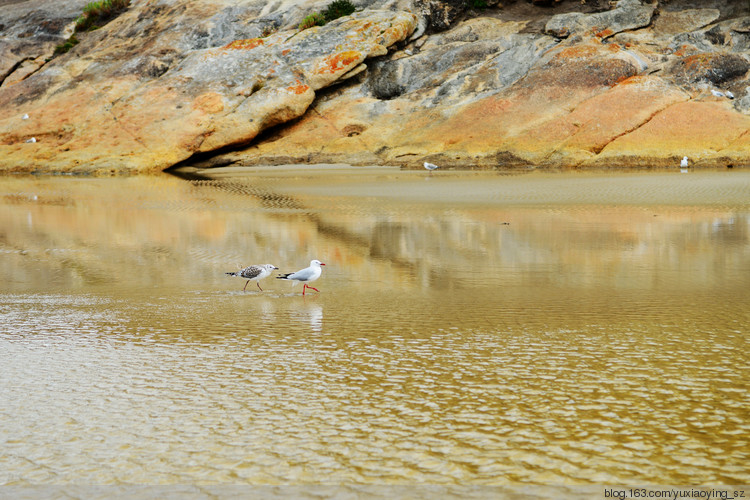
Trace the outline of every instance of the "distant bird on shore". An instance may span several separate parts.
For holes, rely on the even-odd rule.
[[[240,277],[248,280],[243,289],[244,292],[247,286],[250,281],[255,281],[258,287],[262,292],[262,289],[259,284],[259,281],[269,276],[273,270],[279,269],[271,264],[266,264],[264,265],[252,265],[236,272],[227,272],[226,274],[231,276]]]
[[[725,97],[729,99],[734,99],[734,94],[730,91],[722,91],[724,92],[714,89],[710,89],[711,94],[716,97]]]
[[[27,120],[29,119],[29,115],[28,114],[24,114],[22,117],[23,120]]]
[[[682,168],[687,168],[688,166],[688,157],[686,156],[685,155],[681,161],[680,166]]]
[[[288,280],[293,282],[293,285],[299,282],[303,282],[303,291],[302,295],[305,295],[305,291],[308,287],[317,292],[319,292],[319,290],[306,284],[315,281],[321,276],[322,272],[321,266],[326,265],[318,260],[315,259],[310,262],[310,266],[306,268],[293,273],[284,274],[276,277],[279,279]]]
[[[431,172],[434,170],[435,170],[440,167],[439,166],[431,163],[425,162],[424,163],[424,168]]]
[[[26,140],[25,143],[36,143],[37,141],[38,140],[34,137],[30,137],[32,138]]]

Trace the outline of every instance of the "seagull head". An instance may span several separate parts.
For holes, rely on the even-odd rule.
[[[325,264],[316,259],[315,259],[311,261],[311,266],[324,266]]]

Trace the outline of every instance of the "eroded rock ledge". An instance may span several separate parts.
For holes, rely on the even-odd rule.
[[[386,164],[417,167],[427,160],[447,166],[488,168],[645,167],[674,166],[687,154],[693,166],[750,166],[750,14],[747,7],[728,0],[658,2],[621,0],[615,4],[592,0],[584,12],[579,1],[554,2],[555,8],[543,8],[522,0],[473,11],[462,0],[360,1],[358,13],[300,33],[295,27],[304,15],[326,5],[314,2],[241,2],[168,0],[134,1],[129,11],[100,30],[88,34],[70,53],[45,62],[54,45],[64,38],[83,2],[55,13],[32,7],[37,0],[16,3],[0,17],[6,39],[0,43],[0,169],[7,171],[137,172],[161,170],[200,155],[200,166],[308,163]]]

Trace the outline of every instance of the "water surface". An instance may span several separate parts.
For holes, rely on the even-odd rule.
[[[64,484],[444,485],[593,484],[750,484],[750,171],[507,175],[467,172],[402,172],[390,169],[281,169],[216,172],[214,178],[190,181],[167,176],[101,179],[45,177],[0,178],[0,443],[0,484],[14,486]],[[223,274],[242,265],[272,263],[287,273],[305,267],[313,257],[327,263],[314,293],[270,277],[257,286]]]

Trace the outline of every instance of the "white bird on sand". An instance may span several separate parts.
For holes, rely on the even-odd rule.
[[[713,89],[711,89],[711,92],[714,96],[719,97],[725,97],[725,94],[717,90]]]
[[[725,91],[725,95],[730,99],[734,99],[734,94],[730,91]]]
[[[36,143],[37,141],[38,140],[34,137],[30,137],[32,138],[26,140],[25,143]]]
[[[680,166],[683,168],[687,168],[688,166],[688,157],[686,156],[685,155],[681,161]]]
[[[236,272],[228,272],[224,274],[232,276],[241,277],[248,280],[242,290],[245,291],[248,283],[255,280],[258,287],[262,292],[262,289],[259,284],[259,281],[269,276],[273,270],[279,269],[271,264],[265,264],[263,265],[252,265]]]
[[[431,164],[433,163],[424,162],[424,168],[431,172],[432,171],[440,167],[437,166],[439,165]]]
[[[29,115],[28,114],[24,114],[22,117],[23,120],[27,120],[29,119]]]
[[[276,277],[277,279],[281,279],[293,281],[293,286],[297,282],[303,282],[303,295],[305,295],[306,288],[310,288],[319,293],[319,290],[306,284],[315,281],[321,276],[322,270],[321,266],[326,265],[323,263],[315,259],[310,262],[310,266],[306,268],[293,273],[284,274]]]

